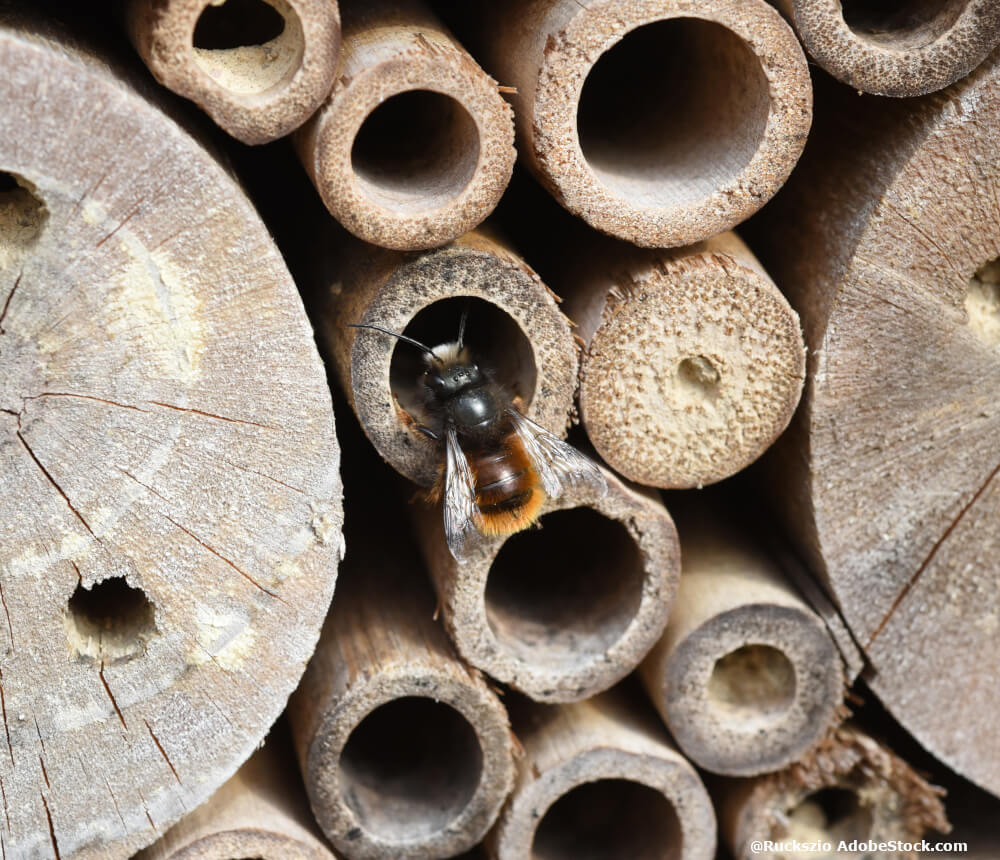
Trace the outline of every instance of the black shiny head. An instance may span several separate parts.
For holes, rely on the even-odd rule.
[[[479,386],[487,381],[478,365],[470,359],[466,350],[462,349],[455,343],[438,348],[432,357],[428,357],[428,366],[423,378],[424,384],[435,397],[444,400],[451,399],[467,388]]]

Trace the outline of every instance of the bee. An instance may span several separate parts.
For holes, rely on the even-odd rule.
[[[510,396],[475,359],[464,341],[467,311],[461,316],[457,341],[430,347],[412,338],[372,324],[354,324],[350,327],[378,331],[423,352],[424,368],[420,381],[426,413],[426,422],[412,421],[412,428],[436,442],[444,459],[438,480],[428,496],[433,501],[443,499],[444,532],[450,552],[460,564],[486,539],[514,534],[536,523],[546,498],[558,498],[567,487],[588,488],[597,496],[607,493],[606,480],[594,462],[521,413],[519,400]]]

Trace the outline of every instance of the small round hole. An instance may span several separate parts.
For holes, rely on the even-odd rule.
[[[447,827],[466,807],[474,795],[481,778],[483,763],[481,749],[473,726],[452,706],[423,697],[404,697],[379,706],[366,716],[350,735],[340,757],[340,790],[345,803],[353,812],[363,828],[384,841],[406,842],[425,838]]]
[[[65,620],[67,638],[72,653],[108,663],[143,653],[147,643],[156,633],[153,605],[141,589],[130,586],[123,577],[112,577],[95,584],[90,590],[79,584],[68,602]]]
[[[660,208],[688,204],[711,196],[719,186],[733,182],[751,161],[762,140],[769,113],[769,85],[757,57],[743,40],[720,24],[699,19],[677,18],[648,24],[632,31],[600,58],[586,78],[579,103],[577,120],[580,149],[597,177],[610,191],[642,208]]]
[[[530,664],[558,669],[576,668],[606,653],[621,637],[639,609],[644,579],[643,560],[636,542],[622,524],[585,507],[550,513],[542,518],[540,527],[514,535],[503,545],[490,570],[485,595],[487,619],[500,645],[516,658]]]
[[[602,779],[578,786],[558,799],[545,814],[535,834],[532,855],[537,860],[658,860],[672,860],[681,856],[682,832],[677,814],[673,806],[661,792],[640,783],[622,779]]]
[[[845,24],[857,35],[871,42],[884,43],[903,49],[915,49],[931,43],[949,30],[955,23],[967,4],[969,0],[842,0],[842,13]]]
[[[403,333],[432,348],[444,344],[456,342],[462,313],[468,309],[464,341],[473,360],[512,397],[519,396],[527,408],[534,394],[537,372],[531,343],[513,318],[497,306],[482,299],[469,297],[439,300],[421,310],[406,327]],[[390,366],[390,387],[402,408],[419,420],[427,419],[423,406],[425,394],[420,381],[425,368],[423,352],[400,341],[394,349]]]
[[[995,260],[981,267],[969,282],[965,305],[969,321],[969,326],[978,337],[991,345],[1000,346],[1000,260]]]
[[[262,45],[279,37],[285,29],[285,20],[277,10],[261,0],[227,0],[219,5],[210,3],[199,17],[192,42],[196,48],[209,50],[232,49],[241,47]]]
[[[38,197],[33,185],[15,174],[0,171],[0,269],[4,268],[36,241],[41,232],[47,217],[47,210],[42,200]]]
[[[870,807],[861,805],[857,793],[847,789],[828,787],[810,794],[788,812],[789,828],[788,836],[799,841],[815,841],[866,840],[872,835],[873,817]]]
[[[362,191],[377,205],[401,214],[410,214],[448,204],[464,190],[474,175],[479,159],[479,136],[475,121],[461,103],[451,97],[429,90],[411,90],[391,97],[374,109],[365,120],[355,138],[352,150],[352,166]]]
[[[716,710],[732,723],[744,726],[750,731],[756,730],[761,722],[770,722],[780,717],[793,704],[796,689],[795,672],[792,664],[781,650],[766,645],[754,644],[741,647],[718,659],[713,668],[708,685],[708,696]]]
[[[703,398],[714,399],[719,393],[720,374],[716,367],[711,360],[704,356],[699,355],[683,359],[679,364],[677,372],[678,379],[683,387],[689,394]]]

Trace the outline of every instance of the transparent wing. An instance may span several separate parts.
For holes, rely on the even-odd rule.
[[[545,491],[552,498],[558,498],[566,487],[588,488],[600,495],[607,493],[607,485],[603,475],[595,463],[570,445],[560,440],[539,425],[512,409],[509,411],[516,431],[540,476]]]
[[[467,459],[460,446],[454,429],[448,429],[446,436],[446,469],[443,507],[445,535],[450,551],[457,561],[463,562],[471,551],[482,539],[480,528],[480,515],[476,502],[473,476]]]

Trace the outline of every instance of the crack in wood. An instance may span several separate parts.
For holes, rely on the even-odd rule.
[[[8,311],[13,296],[21,282],[23,275],[23,270],[17,277],[12,288],[7,296],[2,309],[0,309],[0,335],[6,334],[6,332],[2,324]]]
[[[168,504],[172,504],[168,499],[151,487],[138,479],[127,470],[115,465],[114,468],[125,475],[139,485]]]
[[[41,796],[42,801],[48,822],[51,842],[56,860],[61,860],[61,858],[55,834],[53,821],[44,792]]]
[[[0,796],[2,799],[7,828],[8,832],[11,832],[11,826],[5,789],[2,780],[0,780]]]
[[[148,721],[143,719],[149,734],[164,760],[165,760],[179,785],[183,784],[176,769],[167,755],[163,746],[156,735],[153,731]]]
[[[50,782],[48,777],[46,768],[44,762],[43,756],[39,754],[39,761],[43,778],[47,788],[51,788]]]
[[[158,401],[146,401],[152,404],[177,411],[188,412],[215,419],[227,422],[243,424],[281,432],[282,428],[255,422],[243,419],[229,417],[216,414],[194,408],[182,407]]]
[[[0,580],[0,603],[2,606],[5,614],[12,651],[15,649],[13,635],[12,624],[3,588],[2,580]]]
[[[154,832],[159,834],[160,831],[151,817],[144,797],[138,787],[136,790],[144,809],[145,814]]]
[[[111,238],[135,216],[139,213],[143,201],[139,201],[141,202],[127,215],[119,223],[113,230],[96,243],[95,248],[99,248],[107,241]]]
[[[123,828],[123,835],[128,836],[129,832],[125,821],[120,809],[113,791],[106,776],[102,775],[115,808]]]
[[[2,713],[7,743],[12,767],[14,767],[14,760],[10,733],[6,710],[5,697],[2,680],[2,672],[0,672],[0,713]]]
[[[70,392],[43,392],[39,394],[27,396],[23,398],[25,401],[39,399],[47,397],[63,397],[83,399],[99,402],[125,409],[137,411],[150,414],[150,410],[146,410],[139,407],[96,396]]]
[[[127,733],[128,728],[122,712],[119,707],[116,700],[104,675],[104,663],[102,660],[99,670],[99,676],[106,692],[111,701],[121,723]]]
[[[87,522],[71,502],[68,496],[45,468],[35,454],[24,438],[20,430],[16,430],[16,435],[29,454],[32,459],[52,485],[59,493],[63,498],[69,508],[95,540],[99,540]]]

